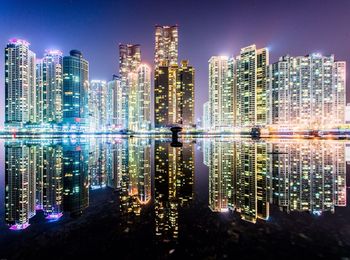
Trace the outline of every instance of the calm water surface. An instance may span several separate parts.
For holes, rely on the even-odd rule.
[[[346,143],[342,141],[298,140],[258,140],[225,138],[207,139],[180,139],[178,143],[172,143],[170,139],[122,138],[118,137],[65,139],[0,139],[0,259],[90,257],[123,258],[150,257],[159,259],[187,257],[202,258],[251,258],[262,257],[279,259],[300,257],[344,259],[350,258],[350,212],[347,206],[348,187],[347,180]]]

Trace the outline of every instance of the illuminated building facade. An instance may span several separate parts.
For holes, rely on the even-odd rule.
[[[235,60],[224,56],[212,56],[209,61],[209,108],[210,128],[213,130],[231,130],[234,125],[235,105],[235,90],[234,86]]]
[[[68,129],[82,129],[87,128],[89,111],[88,108],[89,75],[89,66],[88,61],[84,59],[81,52],[76,50],[70,51],[70,56],[63,57],[63,90],[62,94],[63,110],[63,122],[64,126]]]
[[[159,66],[155,72],[155,128],[163,128],[175,125],[180,125],[185,128],[191,128],[195,126],[194,111],[194,68],[188,65],[188,61],[182,61],[180,68],[178,65],[166,66]]]
[[[141,49],[139,44],[119,44],[119,74],[121,82],[122,92],[121,100],[118,101],[122,103],[122,129],[128,129],[129,125],[129,105],[130,93],[132,96],[132,87],[129,85],[135,84],[135,75],[133,78],[132,75],[137,73],[137,69],[141,63]]]
[[[178,66],[176,65],[170,66],[172,67],[162,66],[158,67],[155,71],[155,102],[154,106],[155,120],[155,128],[160,128],[170,126],[179,123],[176,114],[177,107],[176,106],[176,77]]]
[[[177,97],[179,100],[177,106],[179,110],[180,118],[181,125],[185,128],[191,128],[195,126],[195,81],[194,83],[195,77],[195,71],[193,67],[188,64],[188,60],[183,60],[181,63],[181,67],[179,67],[177,75]]]
[[[269,125],[287,129],[322,129],[335,127],[345,123],[346,89],[346,83],[345,79],[346,73],[346,66],[345,62],[336,62],[333,55],[327,56],[323,56],[319,54],[311,54],[306,56],[293,57],[287,56],[281,57],[279,61],[269,66],[268,104],[269,112],[268,110]]]
[[[106,81],[100,80],[91,80],[89,87],[89,101],[88,99],[89,107],[89,124],[90,130],[95,131],[105,131],[107,128],[107,108],[108,102],[107,104],[108,92],[107,85]]]
[[[126,113],[124,112],[123,111],[123,95],[120,78],[115,76],[113,80],[109,81],[107,84],[107,99],[106,103],[107,109],[106,107],[107,113],[107,120],[106,124],[108,129],[113,130],[118,129],[122,129],[123,122],[123,118],[122,116]]]
[[[170,26],[162,26],[156,25],[155,28],[155,70],[156,70],[161,66],[170,66],[178,64],[178,25]]]
[[[23,128],[27,123],[36,123],[36,94],[35,79],[36,75],[35,70],[35,54],[29,48],[29,44],[27,41],[19,39],[10,39],[5,49],[5,127],[10,128]]]
[[[236,85],[236,126],[241,128],[255,126],[265,126],[267,122],[267,102],[266,97],[267,75],[267,67],[269,63],[269,52],[267,48],[257,49],[255,45],[251,45],[241,49],[240,55],[236,58],[237,66],[236,73],[237,78]]]
[[[137,132],[142,131],[146,131],[150,129],[150,95],[151,75],[150,68],[145,64],[141,64],[137,69],[135,73],[132,72],[128,74],[129,99],[128,104],[129,110],[128,112],[129,116],[128,129]]]
[[[150,109],[151,105],[151,71],[149,66],[145,64],[141,64],[137,70],[137,85],[135,117],[136,121],[136,131],[146,131],[150,130],[151,124],[151,118],[150,120],[151,113]]]
[[[62,88],[63,82],[62,73],[63,61],[62,52],[58,50],[47,50],[44,55],[44,58],[37,60],[36,69],[36,100],[37,122],[41,124],[45,124],[60,123],[62,119]]]

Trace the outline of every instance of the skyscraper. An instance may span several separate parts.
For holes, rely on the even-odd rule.
[[[236,72],[237,76],[236,89],[236,125],[239,127],[264,126],[267,122],[266,118],[267,112],[266,94],[267,70],[267,66],[269,63],[269,53],[267,48],[257,49],[255,45],[251,45],[241,49],[240,55],[236,58],[237,64]]]
[[[5,127],[10,128],[21,128],[28,123],[36,123],[36,113],[35,72],[35,55],[29,48],[30,44],[26,41],[21,39],[10,39],[5,49]]]
[[[155,70],[157,70],[159,66],[168,66],[177,65],[178,61],[178,25],[170,26],[164,26],[156,25],[155,28]]]
[[[194,109],[194,68],[188,64],[188,61],[182,61],[181,66],[175,65],[158,67],[155,73],[155,128],[162,128],[176,125],[180,125],[185,128],[191,128],[195,126]]]
[[[177,105],[179,109],[180,117],[180,121],[183,127],[188,128],[195,126],[195,84],[194,79],[195,79],[194,75],[195,71],[193,67],[188,64],[188,60],[182,60],[181,65],[178,70],[177,81],[177,92],[178,92],[177,96],[180,100]]]
[[[151,124],[150,114],[151,98],[151,71],[148,65],[142,63],[137,70],[137,87],[136,110],[136,120],[137,122],[136,127],[137,131],[143,130],[145,131],[150,130]]]
[[[62,52],[58,50],[46,50],[45,54],[43,59],[37,60],[36,72],[37,78],[36,77],[37,113],[37,119],[38,123],[60,123],[62,119],[62,84],[63,86],[62,69],[63,64]]]
[[[123,109],[122,110],[122,129],[128,129],[129,125],[129,105],[130,85],[135,83],[135,75],[133,78],[131,73],[136,74],[139,66],[141,62],[141,50],[139,44],[119,44],[119,74],[121,82],[122,92],[122,98],[121,100]],[[134,81],[131,80],[134,78]]]
[[[89,87],[89,126],[92,131],[99,131],[106,130],[107,118],[107,97],[108,93],[106,81],[102,80],[91,80]]]
[[[177,84],[177,76],[178,66],[176,65],[169,66],[171,67],[163,66],[158,67],[155,71],[155,102],[154,106],[155,120],[155,128],[159,128],[171,126],[180,123],[179,120],[177,111],[178,107],[176,106],[177,96],[177,90],[176,92]]]
[[[122,115],[124,115],[123,108],[123,96],[120,77],[114,76],[113,80],[109,81],[107,84],[107,99],[106,103],[107,109],[107,125],[108,129],[113,130],[122,129]]]
[[[84,59],[81,52],[76,50],[70,51],[70,56],[63,57],[63,91],[62,95],[63,109],[63,123],[67,128],[72,129],[81,129],[86,127],[88,122],[88,96],[89,74],[89,66],[88,61]]]
[[[235,64],[235,60],[231,58],[224,56],[212,56],[209,61],[209,108],[210,126],[212,130],[230,130],[234,125],[235,107],[234,68]]]
[[[324,56],[315,53],[305,56],[293,57],[287,56],[281,57],[279,61],[269,66],[268,103],[268,123],[275,127],[289,129],[319,129],[336,127],[345,123],[345,99],[346,95],[345,68],[345,62],[336,62],[333,55],[328,56]]]

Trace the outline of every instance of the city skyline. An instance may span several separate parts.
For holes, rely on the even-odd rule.
[[[143,59],[147,64],[152,65],[154,56],[154,25],[159,24],[177,24],[179,28],[179,60],[188,59],[190,63],[196,70],[196,120],[202,115],[202,106],[208,99],[208,73],[207,62],[211,56],[224,54],[230,56],[239,53],[239,49],[254,43],[260,47],[268,47],[270,54],[270,64],[277,62],[279,57],[289,54],[293,56],[303,56],[317,51],[325,55],[334,54],[337,60],[344,60],[349,62],[350,52],[349,44],[350,36],[345,27],[340,25],[347,23],[350,18],[346,16],[347,7],[350,3],[344,1],[332,2],[309,1],[301,7],[299,3],[260,3],[252,1],[247,3],[238,1],[222,3],[213,14],[209,16],[211,4],[203,2],[198,17],[188,20],[188,15],[197,9],[197,4],[189,2],[183,13],[179,11],[180,4],[168,15],[152,16],[152,12],[160,13],[163,8],[157,1],[151,2],[144,2],[137,7],[143,7],[142,12],[136,11],[140,21],[126,22],[129,11],[124,8],[121,2],[113,3],[90,3],[79,10],[80,14],[71,19],[69,14],[79,5],[79,1],[74,2],[63,2],[61,7],[51,2],[48,6],[40,5],[41,1],[34,1],[30,4],[24,1],[5,1],[2,17],[3,33],[0,39],[4,47],[9,38],[16,36],[23,38],[31,42],[31,48],[40,58],[46,49],[61,49],[66,56],[71,49],[79,49],[90,62],[90,79],[111,80],[113,74],[117,73],[118,44],[122,42],[131,42],[141,44]],[[255,15],[271,25],[268,30],[259,30],[260,26],[255,26],[248,20]],[[58,20],[63,14],[70,23],[61,24],[51,19],[53,13]],[[81,32],[77,38],[72,34],[73,30],[67,27],[67,24]],[[119,15],[116,19],[108,9],[114,10],[117,6]],[[302,18],[292,22],[288,21],[292,14]],[[0,79],[0,91],[4,91],[4,75]],[[308,17],[308,15],[315,7],[319,11]],[[287,9],[291,12],[281,14],[278,10]],[[3,126],[4,115],[0,115],[0,126]],[[271,24],[274,19],[279,19],[279,25]],[[236,10],[233,16],[228,15],[229,10]],[[4,62],[0,62],[0,70],[3,71]],[[4,100],[0,100],[0,106],[4,108]],[[102,16],[101,26],[98,22]],[[84,14],[88,22],[83,20]],[[325,15],[330,19],[322,19]],[[48,14],[39,16],[46,11]],[[31,22],[27,24],[28,17]],[[115,28],[115,33],[110,29]],[[247,6],[250,12],[246,11]],[[90,9],[96,11],[92,13]],[[0,58],[4,60],[2,54]]]

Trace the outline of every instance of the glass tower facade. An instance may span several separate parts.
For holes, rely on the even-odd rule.
[[[63,92],[62,96],[63,106],[63,125],[69,129],[83,129],[87,127],[88,121],[88,97],[89,75],[89,66],[88,61],[84,59],[81,52],[73,49],[70,53],[70,56],[63,57]]]

